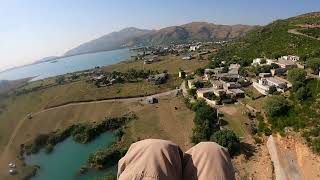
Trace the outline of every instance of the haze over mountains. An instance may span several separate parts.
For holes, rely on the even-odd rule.
[[[77,47],[66,52],[65,55],[66,56],[88,53],[112,50],[127,47],[131,47],[137,45],[163,45],[168,44],[173,42],[178,43],[183,43],[193,41],[195,40],[200,41],[209,41],[226,40],[233,39],[239,37],[243,35],[249,31],[255,28],[257,26],[241,25],[217,25],[212,23],[202,22],[193,22],[185,25],[168,27],[158,30],[149,30],[134,28],[135,27],[126,28],[122,30],[105,35],[97,39],[82,44]]]

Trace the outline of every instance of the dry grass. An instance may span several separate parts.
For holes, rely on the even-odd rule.
[[[64,107],[60,109],[54,109],[37,114],[30,120],[26,120],[22,125],[19,132],[13,142],[13,144],[10,148],[10,153],[6,160],[10,161],[13,160],[19,149],[19,145],[34,138],[38,133],[48,133],[54,130],[61,129],[78,122],[88,122],[99,121],[106,117],[110,117],[121,116],[130,112],[135,113],[138,117],[138,119],[131,122],[126,128],[125,143],[128,144],[139,139],[152,138],[159,138],[171,140],[179,145],[184,150],[188,149],[191,145],[189,138],[192,132],[194,113],[185,107],[184,103],[178,98],[171,94],[170,96],[159,98],[159,103],[154,105],[146,104],[143,102],[107,102],[92,104],[80,105]],[[0,167],[6,167],[6,162],[1,162]],[[23,169],[22,172],[23,173],[27,169]],[[174,110],[176,106],[178,109]],[[0,175],[2,177],[1,172]]]
[[[131,61],[123,62],[116,64],[104,67],[103,69],[106,71],[117,71],[124,72],[130,69],[140,69],[153,70],[157,70],[160,72],[164,72],[162,71],[167,70],[169,74],[178,74],[179,69],[182,69],[186,71],[193,71],[198,68],[206,66],[208,62],[209,61],[205,60],[200,61],[196,59],[190,60],[191,61],[182,60],[181,57],[171,56],[162,56],[164,57],[160,57],[161,61],[150,64],[143,65],[143,61]]]

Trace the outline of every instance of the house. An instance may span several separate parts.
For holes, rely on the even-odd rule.
[[[194,46],[190,46],[189,51],[196,51],[196,50],[200,49],[201,45],[196,45]]]
[[[235,82],[223,82],[223,87],[225,90],[232,89],[240,88],[241,86],[239,83]]]
[[[231,93],[234,97],[238,97],[242,98],[246,96],[245,95],[244,91],[243,91],[240,89],[230,89],[228,90],[230,94]]]
[[[277,60],[279,61],[273,62],[282,68],[287,70],[292,68],[296,68],[297,67],[296,63],[290,60],[286,60],[281,58],[279,59]]]
[[[215,91],[211,88],[200,88],[202,89],[198,89],[196,93],[197,93],[197,97],[200,98],[204,98],[204,94],[210,92],[214,93],[212,92]]]
[[[208,105],[214,106],[218,104],[218,100],[213,100],[209,99],[204,95],[207,93],[214,93],[214,90],[211,88],[201,88],[203,89],[198,89],[197,92],[197,97],[203,99],[207,102]]]
[[[187,82],[189,89],[195,88],[194,84],[192,84],[196,81],[193,79],[189,80]]]
[[[182,71],[179,71],[179,78],[185,78],[186,76],[186,72]]]
[[[273,75],[270,73],[259,73],[259,77],[263,78],[267,77],[271,77]]]
[[[208,80],[206,81],[210,80],[211,76],[211,75],[215,73],[214,69],[205,69],[204,72],[204,80]]]
[[[153,104],[158,103],[158,100],[154,97],[148,97],[146,100],[147,103],[149,104]]]
[[[300,57],[298,56],[289,55],[287,56],[282,56],[281,59],[287,60],[291,61],[296,62],[300,60]]]
[[[191,55],[187,55],[187,56],[182,57],[182,60],[191,60],[192,58],[192,56]]]
[[[239,72],[239,68],[242,67],[238,64],[230,64],[229,68],[229,72],[227,73],[232,74],[238,74]]]
[[[150,75],[147,80],[150,82],[153,82],[157,85],[162,84],[166,82],[168,76],[167,73],[160,73],[162,74]]]
[[[262,58],[258,58],[254,59],[251,65],[254,66],[255,66],[270,65],[275,62],[275,60]]]
[[[223,83],[217,80],[212,80],[214,81],[211,81],[212,86],[213,84],[213,88],[218,90],[219,89],[223,89]]]
[[[284,68],[278,68],[274,69],[271,69],[270,71],[272,75],[273,76],[277,75],[281,75],[285,74],[287,70]]]
[[[145,60],[144,59],[144,64],[151,64],[151,63],[159,61],[159,59],[157,55],[153,55],[155,56],[152,56],[149,58]]]
[[[253,87],[262,94],[267,95],[269,94],[269,90],[271,86],[272,86],[276,87],[277,91],[281,92],[285,92],[289,87],[289,84],[284,79],[277,77],[268,77],[266,78],[262,78],[257,81],[258,82],[253,82]]]

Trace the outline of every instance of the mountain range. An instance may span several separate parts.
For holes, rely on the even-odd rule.
[[[152,30],[140,29],[132,27],[123,29],[117,32],[113,32],[91,41],[87,42],[76,47],[66,52],[64,55],[68,56],[80,54],[89,53],[112,50],[121,48],[137,46],[142,45],[166,45],[172,43],[184,43],[194,41],[209,41],[228,40],[237,38],[242,36],[251,30],[258,26],[242,25],[219,25],[211,23],[203,22],[193,22],[179,26],[173,26],[164,28],[157,30]]]

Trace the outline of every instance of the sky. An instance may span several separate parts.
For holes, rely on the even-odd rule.
[[[199,1],[191,0],[0,0],[0,70],[29,63],[47,56],[57,56],[61,55],[68,50],[79,45],[84,42],[97,38],[105,34],[128,27],[134,27],[148,29],[157,29],[168,26],[185,24],[194,21],[205,21],[220,24],[239,24],[264,25],[278,19],[283,19],[309,12],[320,11],[320,0],[197,0]]]

